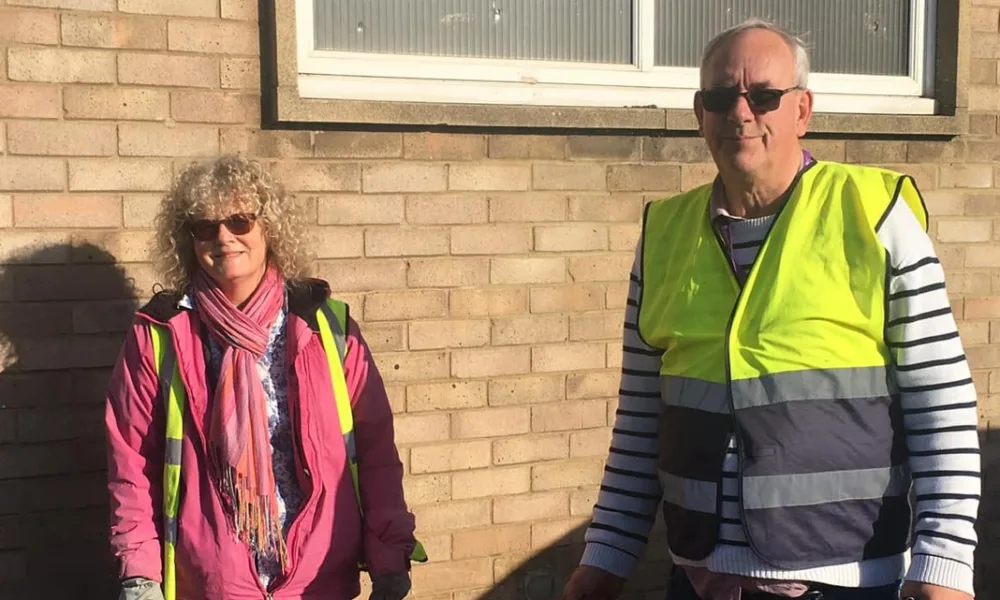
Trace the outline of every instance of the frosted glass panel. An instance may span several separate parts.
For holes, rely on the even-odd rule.
[[[911,8],[908,0],[657,0],[656,31],[656,65],[694,67],[699,66],[702,50],[714,35],[751,17],[772,20],[803,38],[808,45],[813,72],[909,76],[909,57]]]
[[[455,57],[467,57],[625,64],[633,63],[632,42],[633,0],[314,0],[316,48],[322,50]]]

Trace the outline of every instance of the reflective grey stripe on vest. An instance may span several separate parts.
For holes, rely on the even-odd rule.
[[[176,518],[167,518],[165,528],[165,541],[172,544],[176,544],[177,540],[177,530],[178,524]]]
[[[717,502],[718,484],[714,482],[701,481],[680,477],[661,470],[658,475],[664,492],[663,501],[692,511],[715,514],[717,510]]]
[[[818,370],[810,370],[780,373],[753,379],[732,380],[734,406],[738,409],[751,408],[803,400],[836,400],[886,397],[891,395],[886,367],[853,368]]]
[[[908,468],[902,465],[894,467],[848,471],[744,477],[742,503],[747,510],[816,505],[843,501],[876,499],[891,496],[897,496],[907,493],[910,481]]]
[[[182,440],[170,438],[166,438],[166,442],[165,459],[167,464],[180,465],[181,463],[181,458]]]
[[[719,414],[729,414],[730,410],[728,402],[727,388],[725,384],[710,382],[703,380],[677,376],[663,375],[660,380],[661,390],[661,398],[666,405],[694,409]]]

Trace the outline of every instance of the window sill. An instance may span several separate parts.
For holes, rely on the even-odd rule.
[[[692,111],[688,109],[634,107],[627,108],[470,104],[317,99],[300,97],[297,87],[278,87],[272,127],[290,123],[340,125],[403,129],[446,129],[581,130],[604,130],[641,133],[697,131],[697,124]],[[960,110],[954,115],[899,115],[856,113],[814,113],[810,133],[913,136],[956,136],[967,132],[968,122],[967,114]]]

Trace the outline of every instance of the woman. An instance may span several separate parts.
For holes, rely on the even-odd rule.
[[[158,259],[170,291],[159,293],[138,313],[111,379],[106,412],[112,516],[111,542],[120,566],[123,598],[180,600],[301,599],[348,600],[359,595],[359,563],[368,566],[377,600],[399,600],[409,592],[409,560],[415,552],[414,521],[403,500],[401,463],[394,444],[392,416],[383,383],[357,326],[340,303],[330,302],[327,282],[307,278],[300,224],[286,195],[257,162],[225,156],[212,163],[187,167],[163,202],[157,221]],[[352,478],[351,456],[356,456],[357,479]]]

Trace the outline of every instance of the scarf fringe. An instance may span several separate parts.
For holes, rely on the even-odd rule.
[[[239,477],[237,470],[219,460],[216,452],[216,467],[220,475],[220,491],[231,508],[231,523],[238,539],[247,545],[256,557],[274,557],[279,561],[283,573],[287,574],[288,561],[286,544],[278,516],[277,507],[273,505],[269,494],[254,494],[246,478]]]

